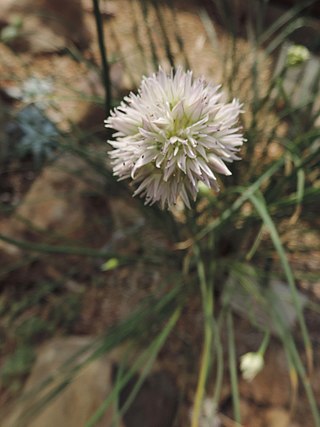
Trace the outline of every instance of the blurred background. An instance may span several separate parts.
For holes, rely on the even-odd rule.
[[[1,0],[0,26],[0,426],[60,427],[185,427],[191,423],[206,321],[201,265],[205,267],[207,289],[214,300],[210,321],[212,337],[206,386],[201,401],[198,426],[298,427],[320,426],[320,251],[319,226],[320,192],[319,168],[320,152],[320,5],[318,1],[288,0]],[[241,152],[242,161],[232,165],[233,176],[222,179],[220,195],[203,188],[193,212],[185,212],[181,205],[169,212],[143,205],[143,200],[132,198],[132,187],[113,178],[108,159],[110,133],[102,122],[125,95],[139,87],[142,76],[156,72],[161,65],[167,71],[179,65],[212,83],[221,84],[228,98],[239,98],[244,107],[242,125],[247,141]],[[261,351],[264,363],[261,373],[249,364],[254,378],[247,382],[240,356]],[[196,235],[200,245],[194,251],[193,240]]]

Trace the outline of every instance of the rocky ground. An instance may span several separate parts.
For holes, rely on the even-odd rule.
[[[106,139],[103,127],[103,89],[98,72],[99,56],[91,1],[70,0],[66,2],[39,0],[4,1],[0,27],[19,34],[9,44],[0,43],[0,137],[6,141],[11,134],[10,145],[4,143],[0,153],[0,198],[2,209],[0,213],[0,234],[19,242],[26,241],[44,246],[36,252],[0,239],[0,335],[0,365],[7,368],[7,376],[2,376],[0,399],[2,406],[11,405],[4,426],[12,426],[24,407],[15,400],[22,388],[27,392],[52,369],[94,338],[127,317],[142,300],[150,295],[162,295],[170,289],[171,264],[146,267],[143,261],[110,271],[102,271],[103,258],[75,254],[51,254],[44,245],[87,248],[88,252],[98,250],[115,251],[126,256],[144,257],[173,250],[173,242],[142,215],[137,202],[117,192],[111,182],[81,157],[81,151],[70,150],[70,143],[79,140],[78,147],[89,145],[97,166],[106,156],[106,147],[100,142]],[[174,15],[169,8],[162,7],[163,20],[172,37],[169,56],[159,20],[154,10],[149,12],[146,22],[142,21],[141,3],[137,1],[110,0],[103,11],[108,52],[111,63],[112,88],[114,97],[118,99],[137,85],[143,73],[152,71],[153,51],[147,40],[148,31],[154,30],[154,48],[161,63],[166,67],[172,54],[180,64],[189,63],[197,76],[201,74],[219,82],[224,71],[218,56],[230,42],[227,34],[217,25],[218,45],[213,45],[204,29],[204,22],[199,15],[197,1],[178,2]],[[118,425],[122,427],[183,427],[188,425],[191,405],[196,382],[197,365],[202,339],[201,302],[196,298],[189,303],[178,324],[176,333],[170,337],[153,370],[131,408]],[[266,355],[266,367],[250,384],[240,379],[241,409],[244,427],[313,427],[306,398],[300,396],[295,400],[284,352],[275,337]],[[127,348],[120,349],[86,367],[68,389],[34,421],[28,427],[81,426],[114,385],[114,370]],[[7,127],[19,110],[29,107],[32,101],[40,105],[47,118],[64,137],[65,150],[51,156],[45,167],[40,169],[31,154],[18,158],[12,155],[17,149],[11,143],[20,139],[19,135]],[[319,268],[320,252],[315,249],[311,258],[294,247],[294,242],[302,238],[295,223],[287,237],[292,247],[291,260],[300,270],[309,269],[311,281],[300,281],[301,288],[310,300],[320,299],[320,284],[314,278]],[[316,366],[312,380],[317,400],[320,404],[320,351],[318,334],[319,318],[315,314],[308,319],[315,350],[314,358]],[[231,389],[226,380],[218,413],[210,426],[236,426],[232,420]],[[237,349],[239,355],[249,351],[256,337],[239,311],[237,319]],[[251,89],[245,77],[250,59],[250,50],[246,41],[240,39],[238,55],[243,57],[238,72],[241,77],[234,85],[247,96]],[[26,84],[31,78],[46,82],[48,91],[42,99],[31,99]],[[261,51],[262,82],[268,79],[271,60]],[[23,354],[21,370],[15,365],[12,371],[7,359],[13,360],[17,352]],[[49,20],[40,13],[34,14],[34,7],[50,12],[60,19]],[[307,245],[315,246],[318,241],[313,232],[303,237]],[[116,414],[109,409],[100,425],[105,427]],[[23,16],[23,25],[19,24],[19,16]],[[128,387],[122,397],[129,393]]]

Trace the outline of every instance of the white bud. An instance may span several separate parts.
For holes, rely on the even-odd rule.
[[[251,352],[244,354],[240,359],[240,369],[242,373],[243,378],[247,381],[249,382],[253,380],[258,373],[263,369],[264,365],[264,359],[263,357],[260,353]]]

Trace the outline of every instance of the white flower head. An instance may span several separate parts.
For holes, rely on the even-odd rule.
[[[258,373],[263,369],[264,365],[264,359],[262,354],[258,352],[250,352],[241,356],[240,363],[240,369],[242,373],[243,378],[247,381],[249,382],[253,380]]]
[[[191,71],[184,72],[180,67],[168,75],[160,68],[158,72],[149,77],[144,77],[137,94],[130,93],[105,122],[106,126],[115,129],[114,140],[107,141],[114,148],[110,153],[114,173],[120,180],[130,178],[138,185],[133,195],[145,196],[146,204],[159,202],[162,209],[166,207],[171,208],[180,196],[186,206],[190,208],[190,197],[195,201],[198,191],[198,183],[202,182],[208,187],[219,189],[215,173],[232,175],[226,164],[239,159],[237,153],[244,140],[238,122],[241,106],[236,99],[229,103],[223,103],[219,85],[208,84],[201,78],[194,79]]]

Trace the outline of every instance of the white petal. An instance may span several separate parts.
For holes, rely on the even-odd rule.
[[[209,155],[209,161],[215,171],[224,175],[232,175],[231,171],[230,171],[222,160],[213,154]]]
[[[149,163],[153,160],[154,160],[157,154],[158,153],[153,150],[148,152],[148,151],[141,155],[139,159],[136,162],[132,170],[131,174],[131,178],[134,179],[135,179],[135,175],[137,170],[143,166]]]

